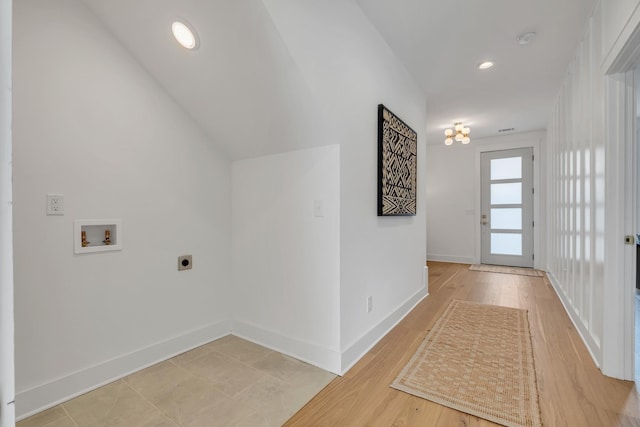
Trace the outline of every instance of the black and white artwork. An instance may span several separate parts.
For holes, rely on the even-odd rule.
[[[417,136],[416,132],[383,105],[378,105],[378,216],[416,215]]]

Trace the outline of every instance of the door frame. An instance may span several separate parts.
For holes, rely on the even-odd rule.
[[[475,240],[474,263],[479,264],[481,259],[481,161],[480,157],[482,152],[497,151],[524,148],[532,148],[534,156],[533,169],[534,202],[533,211],[533,219],[535,226],[533,230],[534,268],[539,269],[543,268],[546,254],[544,242],[541,241],[546,229],[546,220],[539,214],[546,210],[546,198],[542,197],[543,187],[546,183],[543,174],[545,168],[541,151],[542,142],[546,137],[532,138],[530,134],[536,134],[540,131],[536,131],[494,138],[474,139],[475,148],[476,186],[475,214],[474,227]]]
[[[634,163],[635,118],[634,71],[632,69],[612,75],[605,76],[605,163],[605,254],[604,277],[603,312],[602,355],[601,367],[603,374],[626,380],[633,380],[634,374],[635,336],[634,331],[635,307],[634,300],[635,278],[635,246],[625,245],[624,236],[634,231],[633,215],[635,200],[633,179]]]
[[[11,128],[12,106],[12,0],[0,0],[0,427],[13,426],[15,422],[15,379],[14,356],[13,257],[12,222],[12,141]]]
[[[636,270],[635,245],[624,245],[624,236],[635,232],[638,198],[636,187],[638,163],[636,152],[636,92],[640,83],[635,81],[635,70],[640,64],[640,8],[636,8],[625,31],[626,39],[612,61],[608,56],[603,64],[605,75],[605,159],[606,200],[605,211],[605,248],[606,252],[604,278],[606,285],[603,300],[603,334],[601,367],[603,374],[617,378],[633,381],[635,376],[635,354],[635,302],[634,298]]]

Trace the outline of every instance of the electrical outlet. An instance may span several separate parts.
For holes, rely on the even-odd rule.
[[[373,306],[373,298],[372,296],[368,296],[367,301],[367,313],[368,313],[372,312]]]
[[[46,215],[64,215],[64,196],[61,194],[54,194],[46,193]]]
[[[192,269],[192,255],[184,255],[178,257],[178,271],[187,270]]]

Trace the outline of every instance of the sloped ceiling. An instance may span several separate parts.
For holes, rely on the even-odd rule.
[[[318,125],[313,98],[260,0],[225,1],[191,0],[84,0],[114,35],[138,60],[183,109],[189,113],[206,133],[234,159],[252,157],[320,145],[308,131]],[[196,29],[202,42],[198,50],[188,51],[178,46],[171,33],[171,23],[177,19],[186,20]]]
[[[460,119],[472,128],[472,139],[496,135],[501,128],[515,128],[515,132],[544,129],[553,103],[568,65],[575,54],[596,0],[343,0],[356,2],[427,94],[428,115],[427,141],[431,144],[443,143],[443,129]],[[312,93],[289,53],[261,0],[108,0],[83,0],[172,97],[186,110],[213,140],[227,151],[232,160],[321,145],[313,129],[323,124]],[[200,49],[192,52],[179,48],[171,36],[170,23],[177,18],[184,18],[196,28],[202,41]],[[530,45],[520,47],[515,38],[524,31],[537,31],[537,39]],[[486,58],[497,62],[493,69],[479,72],[477,65]]]

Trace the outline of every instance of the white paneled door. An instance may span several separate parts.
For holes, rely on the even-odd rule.
[[[485,152],[481,153],[481,263],[486,264],[525,267],[533,267],[533,148],[528,148]]]

